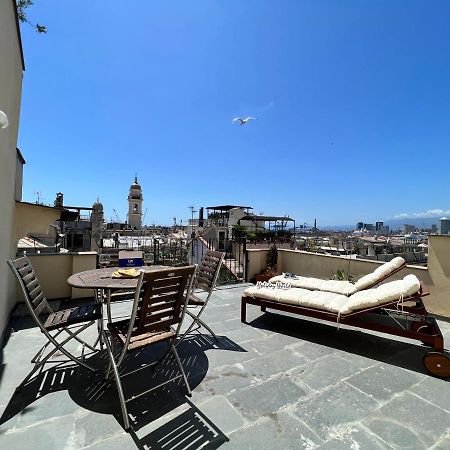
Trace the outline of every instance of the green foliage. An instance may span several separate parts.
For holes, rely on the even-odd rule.
[[[276,247],[274,244],[270,246],[267,256],[267,268],[269,269],[276,270],[277,266],[278,252]]]
[[[16,4],[18,19],[21,23],[26,23],[33,27],[39,34],[43,34],[47,33],[47,28],[44,26],[36,23],[36,24],[31,23],[28,19],[27,13],[27,9],[34,5],[32,0],[16,0]]]
[[[239,224],[235,224],[232,228],[232,235],[234,239],[238,239],[242,238],[246,236],[247,230],[245,226]]]
[[[333,278],[334,280],[347,281],[352,281],[353,277],[346,272],[342,269],[337,269],[336,273]]]

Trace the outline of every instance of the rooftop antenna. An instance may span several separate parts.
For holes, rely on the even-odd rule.
[[[37,198],[36,202],[34,203],[39,204],[41,204],[41,199],[43,198],[42,196],[42,192],[40,191],[34,191],[33,193]]]

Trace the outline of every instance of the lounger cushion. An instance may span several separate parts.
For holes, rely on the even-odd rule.
[[[395,257],[390,261],[380,266],[371,273],[368,274],[359,279],[355,284],[356,292],[363,290],[369,287],[374,285],[393,272],[405,264],[405,260],[400,257]]]
[[[315,278],[297,276],[294,278],[289,278],[282,275],[278,275],[268,280],[272,283],[280,282],[288,283],[293,287],[327,292],[331,292],[348,296],[356,292],[355,285],[348,281],[336,280],[326,280]]]
[[[254,286],[244,290],[244,295],[256,298],[260,298],[271,301],[307,307],[338,313],[348,300],[349,298],[343,295],[329,292],[316,291],[299,288],[278,289],[263,287],[259,288]]]
[[[383,284],[376,288],[368,289],[358,292],[349,297],[346,303],[341,307],[340,312],[342,314],[347,314],[359,310],[372,307],[381,306],[384,304],[410,296],[416,293],[420,290],[420,282],[416,276],[412,274],[406,276],[401,280],[394,281]]]

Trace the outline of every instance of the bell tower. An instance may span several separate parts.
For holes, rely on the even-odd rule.
[[[136,175],[134,182],[130,187],[128,198],[129,207],[128,216],[128,222],[131,227],[135,229],[142,229],[142,206],[143,198],[141,185],[139,184]]]

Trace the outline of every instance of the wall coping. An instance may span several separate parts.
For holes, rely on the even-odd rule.
[[[300,250],[293,250],[289,249],[277,248],[278,252],[286,252],[298,254],[299,253],[308,255],[312,255],[325,258],[331,258],[348,261],[349,260],[367,263],[372,263],[376,264],[381,265],[385,263],[384,261],[373,260],[361,258],[356,258],[349,256],[341,256],[317,253]],[[421,270],[428,271],[428,267],[419,266],[411,264],[407,264],[406,267],[412,268],[417,270]],[[269,249],[247,249],[248,252],[255,252],[266,251]]]

